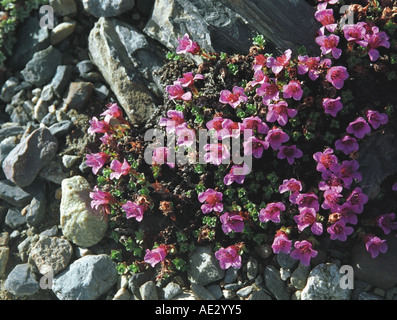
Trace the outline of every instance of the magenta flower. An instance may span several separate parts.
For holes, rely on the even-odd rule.
[[[363,212],[364,204],[368,203],[368,196],[363,193],[361,189],[362,188],[356,187],[351,193],[346,200],[347,203],[349,203],[353,212],[359,214]]]
[[[334,164],[338,162],[338,158],[334,155],[333,154],[333,149],[329,148],[328,148],[323,152],[316,152],[313,156],[314,159],[317,163],[316,170],[322,172],[323,172],[328,169]]]
[[[280,223],[280,216],[281,212],[285,210],[285,205],[281,202],[274,202],[266,205],[266,208],[261,209],[259,215],[259,221],[262,222],[266,222],[271,221],[275,223]]]
[[[129,200],[124,204],[123,203],[122,208],[126,214],[126,219],[135,218],[138,222],[142,221],[144,212],[144,207]]]
[[[220,216],[220,220],[222,224],[221,228],[225,234],[227,234],[233,231],[236,232],[242,232],[244,228],[244,224],[243,219],[237,212],[226,212]]]
[[[322,54],[325,55],[331,53],[333,58],[337,59],[341,56],[342,52],[341,48],[337,48],[340,38],[336,35],[332,34],[328,36],[322,35],[316,38],[316,42],[320,47]]]
[[[397,191],[397,182],[392,185],[392,189],[393,191]]]
[[[176,128],[175,131],[177,139],[176,143],[179,147],[183,146],[187,147],[191,147],[196,141],[196,137],[195,130],[187,128],[187,124],[185,123]]]
[[[383,31],[379,33],[379,28],[375,26],[373,27],[372,28],[372,34],[370,33],[366,35],[366,40],[368,41],[368,45],[369,51],[368,53],[371,61],[376,61],[379,57],[380,56],[379,51],[376,49],[380,47],[390,48],[390,44],[388,35]]]
[[[177,127],[181,125],[186,122],[185,121],[183,112],[175,110],[168,110],[167,113],[167,118],[163,117],[160,118],[159,123],[160,126],[165,126],[166,128],[166,132],[169,133],[174,132],[176,127]]]
[[[292,118],[296,116],[297,114],[297,110],[288,108],[288,104],[284,101],[281,101],[275,104],[270,104],[268,108],[268,112],[266,118],[267,122],[273,122],[277,121],[281,126],[285,126],[288,122],[288,118]]]
[[[316,20],[320,22],[324,28],[325,27],[329,32],[333,33],[336,29],[337,27],[337,23],[335,23],[335,19],[333,13],[333,9],[323,9],[320,7],[321,9],[315,12],[315,16]]]
[[[355,225],[358,223],[357,215],[356,214],[351,207],[352,206],[348,203],[346,201],[345,203],[341,205],[337,211],[340,213],[341,217],[340,219],[344,220],[345,222],[350,224]]]
[[[337,97],[336,99],[326,98],[323,99],[323,104],[324,112],[333,116],[334,117],[336,117],[337,113],[343,108],[343,105],[341,101],[341,97]]]
[[[340,219],[327,228],[327,231],[330,235],[330,239],[333,240],[347,241],[347,236],[352,234],[354,230],[352,227],[346,225],[345,221],[342,219]]]
[[[324,200],[321,206],[324,209],[330,209],[331,211],[335,211],[336,208],[338,208],[339,201],[341,201],[338,199],[343,197],[342,194],[339,193],[332,189],[329,189],[324,192]]]
[[[359,149],[359,144],[358,144],[356,139],[355,138],[348,135],[346,135],[339,139],[335,142],[335,148],[340,151],[341,151],[345,154],[348,155],[352,152],[358,151]]]
[[[257,116],[252,116],[243,119],[242,126],[241,125],[242,130],[249,129],[253,130],[255,133],[255,131],[261,134],[268,134],[266,133],[270,130],[269,129],[266,123],[263,122],[262,119]]]
[[[107,205],[111,203],[114,203],[115,201],[114,197],[108,192],[103,191],[101,190],[96,186],[94,186],[94,188],[93,192],[90,192],[89,195],[92,200],[91,203],[91,208],[96,208],[94,209],[99,210],[100,205],[106,209]]]
[[[376,258],[379,254],[379,252],[384,253],[386,253],[388,249],[388,244],[387,246],[386,240],[382,240],[379,238],[371,234],[367,234],[369,235],[366,235],[364,241],[366,250],[370,253],[372,258]]]
[[[258,54],[260,55],[255,56],[253,66],[253,70],[256,71],[261,69],[266,65],[267,59],[263,54]]]
[[[377,129],[382,125],[383,125],[387,124],[388,120],[388,115],[384,113],[379,113],[378,111],[374,110],[368,110],[366,113],[366,115],[368,122],[373,128],[373,129]]]
[[[284,53],[284,54],[276,58],[270,56],[267,60],[267,67],[271,68],[274,74],[276,75],[280,73],[283,69],[284,68],[288,66],[291,58],[292,52],[289,48]]]
[[[342,164],[335,164],[331,166],[330,170],[336,174],[343,182],[343,186],[348,189],[349,189],[354,179],[361,181],[362,177],[360,172],[356,171],[359,169],[359,164],[358,162],[354,160],[348,161],[347,160],[342,162]]]
[[[182,75],[184,76],[176,81],[183,87],[193,87],[194,85],[195,80],[204,80],[205,78],[203,75],[199,74],[197,74],[193,75],[193,72],[189,72]]]
[[[320,57],[310,57],[306,55],[302,56],[298,56],[298,67],[297,71],[299,75],[302,75],[308,73],[309,77],[312,81],[314,81],[318,79],[320,73],[319,71],[319,67]]]
[[[165,260],[166,257],[168,253],[167,247],[164,245],[160,245],[160,246],[152,250],[146,249],[146,253],[144,257],[144,261],[149,264],[153,267],[159,263]]]
[[[109,155],[103,152],[98,152],[100,153],[87,154],[86,157],[86,165],[90,167],[92,167],[92,172],[96,175],[98,172],[104,165],[108,160],[110,157]]]
[[[323,231],[323,225],[319,222],[315,221],[317,220],[317,214],[315,209],[306,207],[301,210],[299,215],[294,215],[294,219],[297,224],[298,228],[298,230],[302,232],[305,229],[310,226],[310,228],[313,234],[317,235],[321,235]]]
[[[297,101],[301,100],[303,94],[303,90],[302,90],[300,81],[296,80],[291,80],[289,83],[283,86],[283,95],[284,99],[292,98]]]
[[[109,123],[112,118],[119,119],[117,120],[122,120],[123,118],[123,114],[121,109],[116,103],[112,103],[108,105],[108,109],[101,113],[101,116],[105,116],[104,121],[108,123]]]
[[[358,117],[355,121],[351,122],[350,123],[346,129],[347,132],[354,135],[356,138],[361,139],[366,135],[370,133],[371,129],[369,125],[366,120],[362,117]]]
[[[388,234],[393,230],[397,230],[397,223],[395,220],[395,213],[387,213],[389,214],[384,214],[379,216],[377,220],[377,223],[380,228],[382,228],[383,232],[387,235]]]
[[[180,38],[177,40],[179,45],[178,46],[176,50],[176,53],[179,54],[185,54],[190,53],[194,55],[200,52],[200,46],[195,42],[194,42],[190,39],[188,34],[186,34],[181,38]]]
[[[239,184],[243,184],[245,177],[250,171],[251,170],[248,165],[244,163],[243,165],[233,165],[231,169],[228,174],[225,175],[224,180],[223,180],[225,185],[231,185],[234,181],[238,183]]]
[[[252,86],[255,86],[259,84],[264,84],[262,83],[268,82],[268,78],[264,73],[261,66],[260,65],[260,69],[257,69],[254,73],[254,79],[251,83]]]
[[[237,122],[235,122],[229,119],[225,119],[222,123],[222,128],[218,133],[218,138],[223,139],[231,137],[235,138],[239,138],[242,130],[242,124]]]
[[[217,144],[207,144],[203,147],[204,151],[208,151],[204,156],[204,160],[206,163],[210,163],[215,165],[218,166],[225,160],[230,158],[230,152],[227,145],[225,144],[219,143],[215,143]]]
[[[275,82],[270,83],[264,82],[260,87],[256,89],[256,93],[263,99],[263,103],[268,106],[272,101],[278,101],[279,99],[279,88]]]
[[[327,73],[326,78],[336,89],[341,89],[344,85],[344,81],[348,79],[349,77],[346,67],[340,66],[336,66],[330,68]]]
[[[280,252],[282,252],[286,254],[289,254],[291,250],[292,245],[292,241],[290,240],[289,240],[288,236],[284,231],[280,230],[278,230],[275,236],[271,247],[274,253],[277,254]]]
[[[244,89],[240,87],[236,86],[234,86],[232,90],[233,92],[228,91],[230,90],[222,90],[220,94],[219,102],[223,103],[224,104],[228,104],[234,109],[238,107],[242,102],[245,103],[247,102],[248,98],[244,93]]]
[[[110,173],[110,179],[120,179],[121,176],[128,175],[131,168],[131,167],[126,160],[125,158],[123,162],[124,163],[122,163],[116,159],[115,159],[111,162],[110,167],[110,169],[114,171]]]
[[[303,194],[299,194],[296,199],[296,203],[298,206],[299,211],[300,211],[305,208],[313,208],[317,213],[319,210],[319,204],[317,195],[316,195],[313,193],[301,193]]]
[[[256,158],[261,158],[263,154],[263,151],[268,149],[270,144],[266,141],[261,140],[253,136],[252,136],[247,139],[247,140],[243,142],[244,154],[245,155],[252,155]]]
[[[331,4],[331,5],[336,4],[340,1],[338,0],[318,0],[318,2],[321,2]]]
[[[277,150],[280,148],[281,144],[286,142],[290,139],[288,135],[281,129],[275,127],[268,131],[265,141],[267,141],[272,148],[273,150]]]
[[[289,197],[290,202],[294,204],[296,203],[296,199],[302,189],[302,183],[294,178],[290,178],[292,179],[287,179],[283,180],[283,184],[279,186],[279,191],[281,194],[287,192],[291,192],[290,196]]]
[[[310,259],[316,257],[318,253],[317,251],[312,248],[312,243],[306,240],[301,240],[303,241],[297,241],[293,244],[295,249],[291,252],[290,256],[294,259],[299,260],[303,264],[301,265],[309,266],[310,264]]]
[[[295,159],[300,158],[303,156],[303,152],[294,145],[290,146],[281,146],[279,149],[279,151],[277,157],[279,159],[284,159],[286,158],[289,164],[292,165],[295,161]]]
[[[331,189],[339,193],[343,192],[343,183],[342,179],[332,172],[328,170],[326,170],[322,172],[322,177],[323,181],[320,181],[318,186],[319,190],[325,191],[329,189]]]
[[[206,214],[212,211],[218,212],[222,212],[223,210],[223,204],[222,202],[223,198],[223,194],[214,190],[210,188],[207,189],[207,190],[203,192],[198,195],[198,199],[201,203],[205,203],[201,206],[202,213]]]
[[[110,129],[110,127],[108,123],[104,121],[99,120],[95,117],[93,117],[92,120],[89,120],[90,126],[87,131],[89,134],[102,133],[107,133]]]
[[[172,100],[179,100],[188,101],[192,99],[192,93],[190,92],[185,92],[182,86],[178,82],[174,82],[174,84],[172,85],[168,85],[166,86],[166,90],[169,95],[169,99]]]
[[[152,163],[155,165],[167,164],[170,168],[174,168],[175,166],[175,162],[173,162],[169,161],[171,157],[171,152],[169,148],[165,147],[159,147],[155,149],[152,156]]]
[[[217,251],[215,252],[215,256],[217,260],[219,260],[220,265],[221,269],[227,269],[231,267],[238,269],[241,267],[241,257],[239,254],[239,250],[237,246],[233,245],[230,246],[226,248],[221,248]]]
[[[359,22],[356,24],[346,24],[343,28],[344,35],[347,41],[356,43],[362,46],[362,47],[366,47],[369,43],[365,40],[366,34],[366,30],[365,25],[366,27],[366,22]]]

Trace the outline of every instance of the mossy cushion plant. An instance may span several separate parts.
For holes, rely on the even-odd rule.
[[[360,151],[360,141],[366,136],[382,129],[395,114],[395,106],[385,93],[395,89],[396,55],[395,15],[388,13],[396,7],[395,1],[384,2],[370,1],[365,5],[353,4],[355,24],[343,26],[338,23],[341,3],[337,1],[320,1],[315,16],[322,26],[315,41],[320,45],[321,56],[309,56],[302,47],[296,55],[290,49],[279,55],[268,54],[263,36],[256,37],[247,55],[206,52],[186,34],[180,40],[176,53],[167,54],[169,61],[161,71],[166,93],[165,114],[158,120],[156,141],[126,121],[121,110],[116,103],[109,104],[103,113],[91,119],[89,133],[97,136],[97,144],[88,150],[87,162],[98,179],[91,195],[93,206],[110,221],[111,231],[109,235],[120,247],[111,252],[120,273],[141,271],[154,267],[159,280],[187,268],[188,254],[198,246],[211,243],[221,268],[240,268],[244,260],[253,255],[260,260],[255,248],[268,243],[276,254],[283,252],[307,266],[317,254],[321,243],[327,239],[336,244],[360,241],[374,258],[388,250],[384,236],[397,229],[394,212],[386,211],[374,219],[361,219],[368,198],[359,184],[362,178],[357,157]],[[192,55],[200,56],[204,62],[197,67],[189,60]]]

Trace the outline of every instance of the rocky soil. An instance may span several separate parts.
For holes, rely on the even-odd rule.
[[[163,0],[159,1],[135,0],[106,1],[74,0],[50,0],[56,15],[55,29],[40,29],[38,12],[34,12],[20,27],[13,57],[8,59],[0,95],[0,300],[219,300],[350,300],[391,300],[397,298],[397,238],[390,238],[388,253],[372,261],[361,247],[337,247],[331,252],[332,263],[325,263],[325,252],[321,252],[308,268],[284,254],[273,255],[270,245],[257,246],[258,258],[249,259],[241,270],[221,270],[210,245],[197,248],[189,257],[189,271],[156,285],[154,272],[119,275],[109,254],[115,243],[109,238],[107,221],[92,213],[89,195],[95,181],[90,168],[84,164],[85,155],[95,141],[87,132],[90,118],[99,115],[109,102],[118,102],[134,125],[143,129],[151,127],[162,113],[164,77],[158,71],[166,64],[165,54],[176,49],[176,39],[186,32],[208,50],[231,53],[249,48],[256,33],[268,35],[271,41],[270,49],[277,53],[304,44],[314,52],[318,50],[314,43],[314,8],[305,2],[288,0],[289,9],[284,10],[272,1],[252,1],[246,7],[243,1],[202,1]],[[373,135],[364,141],[360,163],[365,184],[371,187],[368,215],[374,214],[378,206],[377,197],[383,188],[396,180],[396,149],[392,147],[397,133],[395,119],[385,129],[384,134]],[[354,289],[339,286],[343,274],[338,271],[343,264],[354,268]],[[272,26],[279,32],[270,32],[268,25],[276,15],[278,20]],[[283,25],[278,22],[286,18],[291,24]]]

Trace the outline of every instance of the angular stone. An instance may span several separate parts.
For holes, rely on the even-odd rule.
[[[216,300],[215,296],[207,289],[204,286],[196,284],[192,284],[191,287],[191,289],[196,296],[197,296],[199,300]]]
[[[6,127],[1,128],[0,131],[0,141],[2,141],[6,138],[10,136],[14,136],[19,135],[24,133],[25,129],[25,127],[14,124],[14,125]]]
[[[286,283],[280,278],[280,274],[278,270],[274,267],[270,265],[268,265],[265,269],[264,276],[265,284],[269,291],[274,295],[277,300],[290,300],[290,296],[287,290]]]
[[[174,298],[174,297],[182,292],[182,290],[179,284],[177,284],[174,282],[169,282],[163,290],[164,294],[164,299],[166,300],[170,300]]]
[[[5,224],[11,228],[11,229],[15,229],[20,226],[26,223],[26,216],[22,215],[20,210],[19,210],[16,208],[10,208],[7,213],[7,214],[5,218]]]
[[[156,285],[153,281],[149,281],[141,285],[139,289],[142,300],[158,300],[158,297]]]
[[[58,44],[69,36],[73,33],[76,27],[76,22],[74,21],[70,21],[66,22],[63,22],[59,24],[53,29],[51,30],[50,37],[51,45],[56,45]]]
[[[112,1],[106,0],[83,0],[82,2],[85,10],[90,14],[97,18],[104,17],[112,17],[120,15],[125,12],[131,10],[135,4],[135,0],[110,0]]]
[[[58,138],[64,135],[68,132],[70,131],[73,126],[73,122],[69,120],[63,120],[63,121],[53,124],[49,129],[52,134],[56,137]]]
[[[65,105],[69,108],[79,109],[84,108],[87,103],[88,103],[92,93],[93,89],[93,84],[90,82],[72,82],[70,84],[67,96],[64,101]]]
[[[301,290],[305,287],[310,270],[310,266],[305,266],[300,263],[297,268],[296,268],[292,274],[290,279],[292,286],[296,288],[297,290]]]
[[[39,226],[45,216],[47,205],[47,203],[46,194],[42,192],[34,196],[31,202],[27,208],[26,215],[26,220],[28,225],[31,226]]]
[[[77,13],[77,8],[75,0],[49,0],[49,5],[54,8],[54,13],[59,16],[63,16],[74,15]]]
[[[9,103],[14,95],[17,91],[17,89],[16,89],[19,83],[19,80],[15,77],[11,77],[5,82],[1,89],[0,94],[0,99],[4,102]]]
[[[61,65],[57,67],[56,72],[54,76],[51,81],[51,85],[53,90],[55,94],[58,98],[61,98],[64,93],[69,82],[70,78],[72,74],[72,67],[70,66],[65,65]]]
[[[91,208],[91,199],[89,195],[92,189],[87,181],[81,176],[74,176],[74,177],[62,180],[62,195],[60,207],[60,221],[63,233],[66,238],[81,247],[89,247],[94,245],[100,241],[104,237],[107,230],[108,222],[99,212]]]
[[[58,140],[52,135],[48,129],[44,128],[38,128],[32,132],[29,136],[22,140],[8,155],[4,160],[2,166],[4,173],[8,179],[20,187],[24,187],[30,185],[35,179],[40,170],[47,165],[48,165],[57,152],[58,146]]]
[[[30,268],[29,264],[25,263],[26,264],[20,264],[16,265],[14,269],[10,272],[4,284],[4,289],[12,293],[17,296],[29,296],[35,294],[39,289],[39,285],[34,274]]]
[[[9,247],[5,246],[0,246],[0,277],[2,277],[4,275],[9,258],[9,251],[10,253]]]

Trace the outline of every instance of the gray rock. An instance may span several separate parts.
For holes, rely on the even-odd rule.
[[[309,274],[306,285],[301,292],[301,300],[350,300],[351,289],[344,289],[340,286],[340,282],[342,275],[339,271],[339,268],[336,264],[330,263],[326,264],[320,264],[314,267]]]
[[[94,85],[94,92],[96,97],[102,100],[106,99],[109,95],[109,89],[103,84],[99,82],[95,82]]]
[[[195,295],[196,295],[199,300],[216,300],[215,296],[208,290],[203,286],[202,285],[194,284],[194,282],[191,286],[191,289]]]
[[[254,288],[251,284],[250,286],[247,286],[240,289],[236,292],[237,296],[241,297],[242,298],[247,298],[252,292]]]
[[[36,103],[33,109],[33,118],[39,122],[41,122],[43,118],[47,115],[48,112],[49,102],[45,101],[41,98],[39,98]]]
[[[57,67],[56,72],[54,76],[51,81],[51,85],[53,90],[55,94],[58,98],[61,98],[64,93],[66,89],[72,74],[72,67],[67,65],[61,65]]]
[[[305,266],[300,263],[297,268],[296,268],[292,274],[290,279],[292,286],[299,290],[301,290],[305,287],[310,270],[310,266]]]
[[[91,95],[93,91],[93,84],[90,82],[72,82],[69,86],[68,92],[66,97],[64,100],[65,105],[69,108],[73,108],[78,110],[85,107],[91,97]]]
[[[21,73],[24,78],[24,80],[38,87],[41,87],[50,82],[54,75],[56,71],[58,65],[60,65],[62,57],[62,53],[57,49],[50,45],[48,48],[41,51],[36,52],[31,60],[27,63],[25,67],[21,72]]]
[[[290,296],[287,290],[287,287],[285,282],[280,278],[280,274],[278,270],[274,267],[270,265],[269,265],[265,267],[264,276],[265,284],[267,288],[274,296],[277,300],[290,300]]]
[[[134,0],[111,0],[113,1],[105,0],[83,0],[82,2],[85,10],[90,14],[97,18],[104,17],[114,17],[122,14],[134,8],[135,2]]]
[[[63,121],[56,123],[49,127],[50,132],[56,137],[58,138],[63,136],[73,128],[73,122],[69,120],[63,120]]]
[[[143,284],[149,281],[150,281],[150,276],[147,274],[149,273],[139,272],[141,273],[136,273],[132,275],[128,281],[128,289],[136,296],[141,300],[139,289]]]
[[[2,163],[7,156],[11,151],[18,143],[19,141],[17,137],[15,136],[11,136],[7,138],[0,142],[0,165],[2,165]]]
[[[69,174],[63,171],[62,166],[61,164],[56,161],[51,161],[48,165],[41,170],[39,174],[39,177],[47,181],[54,183],[58,185],[61,185],[62,181],[70,176],[69,175]]]
[[[65,237],[77,245],[83,247],[90,247],[102,240],[106,233],[108,224],[107,219],[104,219],[101,213],[91,208],[91,199],[89,194],[92,190],[88,182],[81,176],[74,176],[74,177],[62,180],[62,195],[60,207],[60,221],[63,233]]]
[[[15,77],[11,77],[5,82],[1,89],[0,94],[0,98],[2,101],[7,103],[11,102],[12,97],[14,96],[17,91],[18,83],[19,85],[19,80]]]
[[[49,237],[53,237],[57,235],[58,231],[58,227],[55,225],[49,229],[45,230],[39,234],[41,235],[39,236]]]
[[[236,291],[239,290],[241,288],[241,284],[237,283],[228,283],[230,284],[225,284],[224,287],[227,291],[228,290]]]
[[[54,46],[58,44],[68,37],[73,33],[75,29],[77,24],[76,21],[66,21],[68,22],[63,22],[55,26],[55,28],[51,30],[50,37],[50,39],[51,45],[55,45]]]
[[[83,60],[76,64],[76,67],[80,75],[87,73],[94,70],[94,66],[91,60]]]
[[[236,281],[238,274],[238,270],[233,268],[228,268],[225,273],[224,281],[226,284],[233,283]]]
[[[282,268],[291,270],[298,264],[298,260],[294,259],[289,255],[282,252],[281,252],[277,254],[277,262]]]
[[[64,155],[62,158],[62,163],[64,166],[64,167],[69,169],[73,167],[73,166],[80,157],[79,156],[71,155]]]
[[[16,265],[14,269],[10,272],[4,284],[4,287],[6,291],[10,292],[16,296],[29,296],[35,294],[39,289],[39,285],[34,274],[30,268],[29,264],[20,264]]]
[[[149,281],[141,285],[139,289],[142,300],[158,300],[158,297],[156,285],[153,281]]]
[[[263,259],[267,259],[269,257],[273,254],[273,251],[271,247],[271,244],[266,243],[264,244],[260,244],[262,245],[255,246],[255,251],[259,256],[259,257]]]
[[[384,298],[377,295],[366,292],[362,292],[359,296],[359,299],[357,300],[385,300]]]
[[[208,286],[206,289],[218,300],[222,298],[223,294],[222,295],[222,290],[220,286],[221,285],[215,284]]]
[[[213,247],[207,246],[205,247],[198,247],[190,254],[189,259],[189,263],[188,278],[191,283],[199,284],[205,286],[223,278],[225,274],[224,270],[220,268],[219,263],[216,259],[212,250]]]
[[[233,291],[232,290],[228,290],[224,289],[225,290],[222,290],[223,295],[226,300],[231,300],[235,298],[236,297],[236,293]]]
[[[46,215],[47,203],[46,195],[44,192],[40,192],[34,196],[29,205],[27,208],[26,215],[26,221],[29,226],[38,227]]]
[[[32,132],[29,136],[22,140],[8,155],[3,162],[2,167],[7,179],[13,182],[20,187],[24,187],[30,185],[34,180],[42,168],[48,165],[57,152],[58,146],[58,141],[47,128],[38,128]]]
[[[55,14],[59,16],[72,16],[76,14],[77,12],[77,8],[75,0],[49,0],[49,5],[53,7],[54,11]]]
[[[54,278],[52,290],[60,300],[95,300],[110,290],[117,282],[118,276],[115,264],[108,255],[102,254],[98,255],[89,255],[76,260]]]
[[[9,233],[7,232],[0,232],[0,246],[7,246],[9,242]]]
[[[17,248],[18,248],[18,252],[20,257],[23,262],[28,262],[29,254],[31,249],[34,245],[39,239],[39,236],[37,235],[33,235],[35,236],[29,236],[25,238],[22,242],[20,242]]]
[[[41,274],[45,274],[48,267],[51,267],[53,274],[56,275],[67,267],[73,254],[73,249],[70,243],[65,239],[54,237],[39,236],[41,237],[36,243],[34,247],[30,250],[29,257],[29,261],[33,261],[32,265],[36,265],[36,266]]]
[[[132,295],[128,290],[124,288],[120,288],[116,293],[112,300],[123,300],[121,301],[128,300],[133,300],[133,296]]]
[[[26,221],[26,216],[22,215],[20,210],[16,208],[10,208],[7,213],[5,219],[5,224],[11,228],[11,229],[15,229],[25,224],[27,220]]]
[[[150,84],[144,77],[147,76],[149,80],[155,68],[160,67],[156,62],[160,59],[156,57],[161,51],[157,46],[153,45],[131,26],[128,25],[115,19],[110,19],[100,18],[91,31],[89,37],[89,50],[92,60],[115,95],[122,108],[123,108],[131,122],[138,124],[143,124],[149,119],[155,109],[156,99],[155,95],[149,90]],[[152,87],[156,86],[152,81]],[[144,66],[143,62],[148,64]]]
[[[247,276],[248,280],[253,280],[256,278],[258,271],[258,264],[257,260],[254,259],[250,259],[247,264]]]
[[[170,282],[165,286],[163,290],[164,298],[166,300],[170,300],[182,292],[180,285],[174,282]]]
[[[4,201],[13,206],[20,207],[22,207],[28,204],[31,200],[33,196],[31,193],[17,186],[11,182],[7,180],[0,180],[0,199],[4,200]]]
[[[0,246],[0,277],[3,277],[4,274],[6,269],[9,258],[9,253],[10,251],[8,246]]]
[[[55,112],[51,112],[46,115],[45,115],[41,121],[41,123],[48,127],[48,128],[57,123],[57,120]]]
[[[268,295],[264,290],[260,289],[258,290],[253,291],[251,295],[249,296],[247,300],[272,300],[271,296]]]
[[[53,88],[51,83],[46,85],[42,88],[41,96],[40,97],[42,100],[47,102],[48,101],[52,100],[54,96]]]

